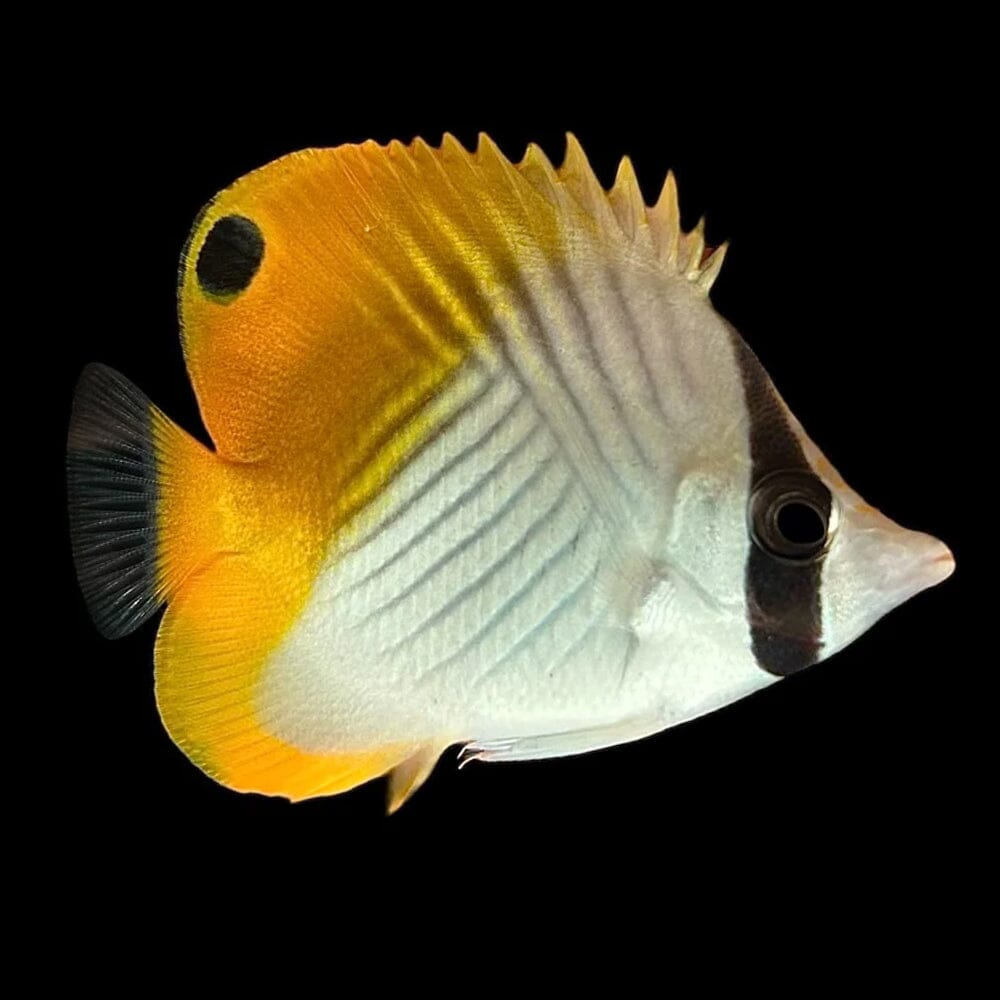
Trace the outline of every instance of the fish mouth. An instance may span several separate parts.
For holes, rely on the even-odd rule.
[[[942,582],[950,577],[956,569],[956,560],[950,549],[943,543],[939,543],[942,550],[930,560],[929,566],[935,579],[927,585],[932,586]]]
[[[905,554],[900,560],[895,570],[894,590],[896,598],[901,602],[924,590],[942,583],[952,575],[956,568],[956,561],[949,547],[935,537],[920,532],[906,532]]]

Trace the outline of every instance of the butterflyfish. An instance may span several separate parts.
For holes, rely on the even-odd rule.
[[[166,604],[155,642],[155,699],[169,736],[200,769],[230,789],[299,799],[334,794],[387,774],[391,811],[421,786],[445,748],[460,744],[465,760],[520,761],[580,753],[641,738],[725,705],[836,653],[892,608],[951,574],[955,561],[943,542],[893,523],[850,489],[793,416],[749,347],[708,301],[727,247],[707,248],[702,225],[683,233],[673,175],[648,208],[627,157],[605,192],[572,135],[559,170],[533,144],[515,165],[484,135],[473,153],[447,135],[440,146],[367,143],[293,153],[250,173],[217,195],[197,218],[181,258],[178,311],[184,356],[212,448],[196,442],[119,373],[98,364],[85,368],[76,391],[68,439],[68,488],[72,547],[83,597],[100,632],[113,639],[133,631]]]

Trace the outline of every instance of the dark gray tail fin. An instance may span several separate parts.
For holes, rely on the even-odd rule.
[[[113,639],[131,633],[154,614],[162,602],[157,590],[156,546],[157,460],[154,445],[154,427],[158,413],[145,395],[123,376],[104,365],[92,364],[83,371],[75,392],[67,446],[67,475],[71,544],[79,581],[87,606],[101,634]]]

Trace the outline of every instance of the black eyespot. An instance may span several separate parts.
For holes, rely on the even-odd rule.
[[[204,292],[217,296],[233,296],[247,288],[257,272],[264,256],[265,246],[263,236],[258,226],[250,219],[237,215],[229,215],[218,220],[212,227],[205,239],[198,256],[195,270],[199,285]]]
[[[829,489],[814,474],[806,470],[785,470],[768,474],[756,484],[751,494],[749,509],[750,530],[754,542],[762,549],[779,560],[797,563],[811,563],[824,552],[829,542],[832,499]]]

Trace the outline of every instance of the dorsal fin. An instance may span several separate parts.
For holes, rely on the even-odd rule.
[[[513,165],[485,134],[472,153],[447,134],[436,149],[424,142],[352,145],[294,153],[247,175],[216,197],[196,223],[181,265],[180,300],[185,354],[204,419],[222,457],[246,462],[322,447],[346,456],[363,430],[351,414],[379,412],[385,399],[399,399],[401,384],[428,395],[474,350],[484,351],[500,288],[516,273],[520,282],[571,251],[606,252],[621,264],[646,255],[669,275],[686,277],[697,294],[706,293],[722,257],[705,260],[702,230],[681,234],[672,175],[655,207],[645,207],[630,161],[623,160],[610,193],[601,187],[578,141],[570,134],[562,167],[555,171],[538,146],[529,146],[521,163]]]

